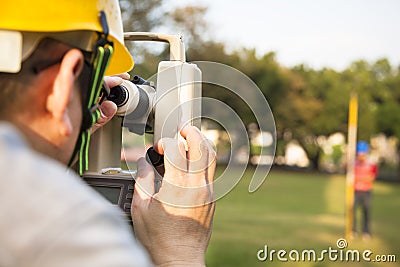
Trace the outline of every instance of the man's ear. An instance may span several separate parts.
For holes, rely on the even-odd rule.
[[[76,49],[70,49],[64,56],[53,84],[46,100],[46,109],[47,111],[55,121],[59,123],[60,134],[64,136],[70,135],[72,131],[72,124],[68,112],[68,106],[74,90],[74,86],[83,68],[84,61],[82,53]]]

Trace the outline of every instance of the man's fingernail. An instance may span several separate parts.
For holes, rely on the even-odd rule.
[[[101,112],[102,112],[104,116],[109,117],[114,115],[117,109],[117,108],[116,104],[110,101],[106,101],[102,103],[101,108]]]
[[[128,73],[123,73],[122,76],[124,79],[130,79],[130,74]]]
[[[114,86],[117,84],[121,84],[123,80],[121,77],[113,76],[111,76],[107,79],[109,79],[109,83],[110,83]]]

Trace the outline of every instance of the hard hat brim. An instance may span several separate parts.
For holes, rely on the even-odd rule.
[[[114,51],[115,51],[111,59],[105,75],[109,76],[123,73],[128,72],[133,69],[134,63],[133,59],[130,53],[124,45],[122,44],[117,40],[113,38],[112,37],[114,44]]]

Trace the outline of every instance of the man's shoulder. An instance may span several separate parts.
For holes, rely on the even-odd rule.
[[[19,266],[25,261],[52,259],[52,250],[63,251],[64,259],[74,260],[74,256],[79,254],[77,250],[83,251],[87,249],[112,254],[118,254],[129,249],[131,257],[135,256],[138,262],[148,259],[129,233],[128,225],[123,222],[122,213],[96,192],[86,185],[79,176],[67,171],[66,167],[37,153],[29,148],[17,131],[12,126],[0,124],[0,170],[2,174],[0,178],[0,213],[3,217],[0,221],[0,245],[3,249],[0,254],[0,266],[7,255],[11,261],[18,259]],[[82,263],[86,260],[81,258],[78,262]],[[88,255],[89,262],[94,261]],[[122,253],[126,256],[120,258],[127,257],[128,253]]]
[[[6,188],[24,191],[27,190],[31,191],[30,197],[41,196],[38,194],[31,194],[34,192],[43,193],[48,190],[47,194],[51,194],[53,190],[62,196],[66,194],[70,190],[74,190],[75,199],[81,195],[81,192],[83,196],[87,195],[94,196],[80,178],[70,171],[64,166],[52,159],[46,157],[35,151],[30,148],[16,129],[9,125],[0,123],[0,170],[2,174],[0,181],[1,188]]]
[[[2,174],[0,181],[0,211],[13,214],[18,210],[25,219],[38,218],[37,222],[45,223],[57,220],[65,216],[66,212],[85,210],[86,216],[101,211],[114,210],[109,206],[107,201],[86,185],[79,177],[57,162],[38,153],[29,148],[17,131],[8,125],[4,125],[0,124],[0,170]]]

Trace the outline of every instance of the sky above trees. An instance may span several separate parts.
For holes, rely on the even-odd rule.
[[[255,48],[260,55],[275,50],[278,62],[289,67],[300,64],[306,64],[313,68],[329,67],[338,70],[343,70],[349,66],[352,61],[363,59],[370,61],[374,61],[380,58],[387,58],[391,64],[398,65],[400,61],[400,17],[397,13],[400,9],[400,1],[396,0],[323,0],[319,1],[311,0],[234,0],[230,1],[220,0],[164,0],[165,9],[172,9],[177,6],[194,5],[201,5],[209,7],[205,18],[210,25],[207,37],[223,42],[233,50],[242,47]]]

